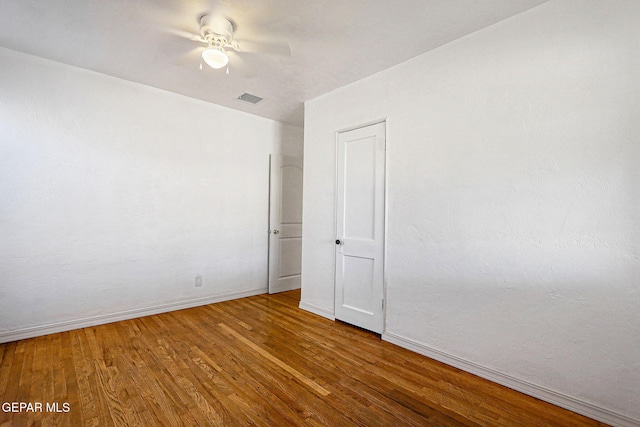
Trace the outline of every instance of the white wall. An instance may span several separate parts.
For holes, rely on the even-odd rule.
[[[163,91],[0,48],[0,341],[152,312],[267,291],[267,253],[268,155],[290,131],[276,122]],[[203,286],[195,288],[195,276],[203,276]]]
[[[378,74],[305,103],[305,153],[302,307],[331,318],[333,314],[334,267],[335,133],[339,130],[386,117],[388,125],[387,186],[386,332],[382,337],[591,415],[617,424],[634,424],[640,421],[640,137],[640,2],[584,0],[550,2]]]

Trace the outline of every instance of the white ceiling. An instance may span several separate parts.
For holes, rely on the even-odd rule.
[[[544,0],[182,0],[0,0],[0,46],[200,99],[287,123],[303,125],[303,102],[399,63],[547,1]],[[193,49],[201,45],[176,34],[183,33],[199,34],[198,16],[212,11],[224,13],[235,22],[237,40],[288,41],[292,51],[291,57],[248,53],[231,57],[229,75],[223,70],[199,69],[199,54]],[[247,104],[235,99],[244,91],[263,97],[264,101],[256,105]],[[241,76],[238,60],[254,69],[255,77]]]

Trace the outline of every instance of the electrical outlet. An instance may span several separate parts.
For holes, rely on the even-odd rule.
[[[195,279],[195,286],[197,287],[201,287],[202,285],[202,276],[196,276]]]

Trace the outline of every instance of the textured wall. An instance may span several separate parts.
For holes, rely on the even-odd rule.
[[[640,3],[633,1],[553,1],[430,52],[405,63],[306,103],[302,306],[329,315],[333,312],[335,213],[335,131],[382,118],[388,118],[388,187],[386,283],[387,300],[386,332],[418,344],[635,419],[640,419],[640,221],[640,121],[637,117],[640,104]]]
[[[267,291],[267,260],[268,155],[284,131],[278,123],[178,95],[10,51],[0,50],[0,265],[0,333],[222,295]],[[195,276],[203,276],[203,287],[195,287]]]

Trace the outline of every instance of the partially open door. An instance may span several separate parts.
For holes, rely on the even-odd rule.
[[[301,282],[302,217],[302,159],[288,156],[271,156],[270,197],[269,264],[269,293],[275,293],[300,288]]]
[[[384,326],[384,286],[383,273],[384,240],[385,152],[386,148],[385,133],[385,123],[380,123],[338,134],[337,161],[336,264],[335,291],[335,318],[381,334]]]

